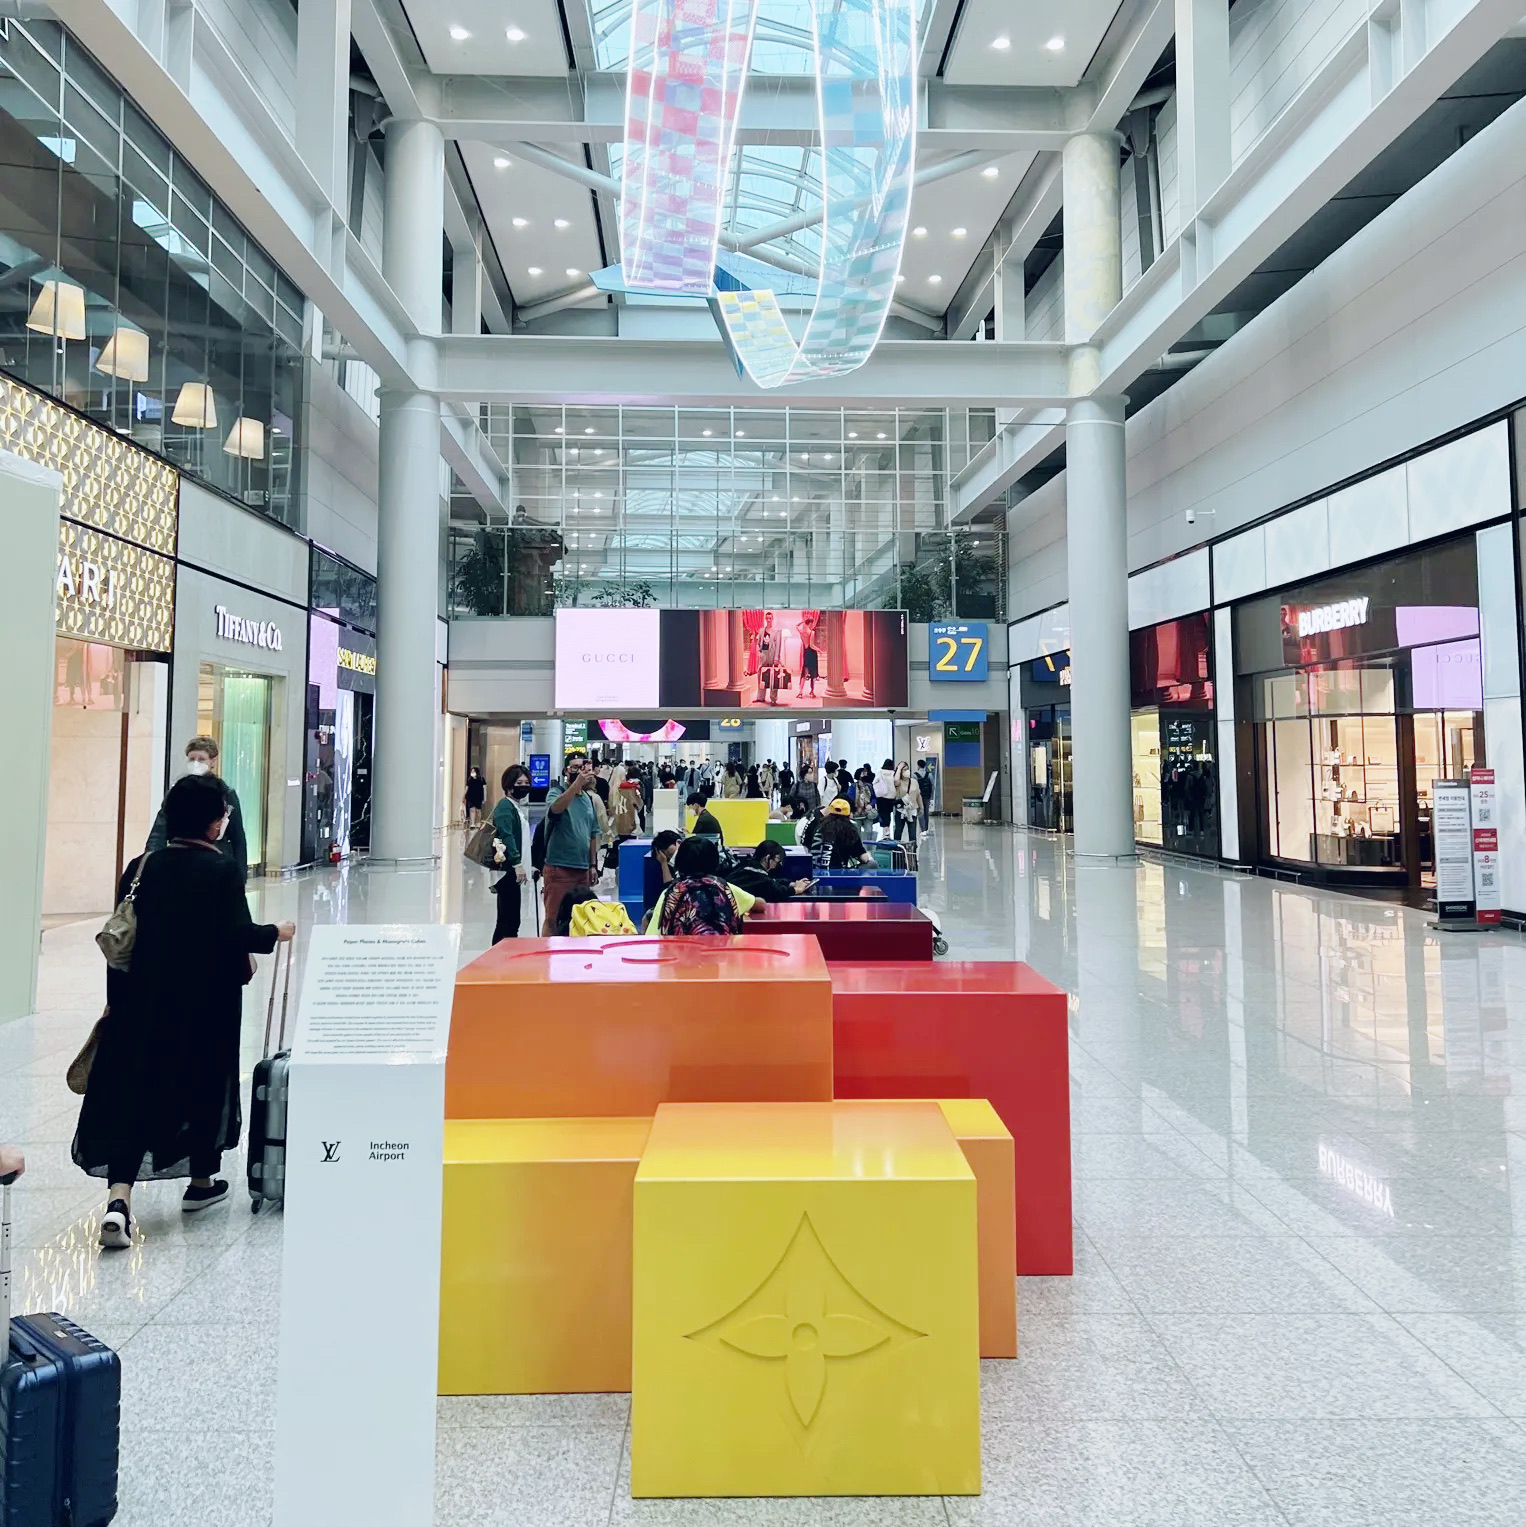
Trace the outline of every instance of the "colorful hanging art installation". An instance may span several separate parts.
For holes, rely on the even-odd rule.
[[[811,29],[821,142],[823,205],[818,283],[804,336],[798,343],[788,328],[776,291],[716,277],[726,192],[757,17],[758,0],[634,0],[622,182],[622,282],[629,291],[708,299],[738,368],[764,388],[851,372],[867,361],[883,329],[895,292],[907,229],[915,152],[917,57],[913,0],[811,0]]]

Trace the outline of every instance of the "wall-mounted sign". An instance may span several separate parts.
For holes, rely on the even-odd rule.
[[[571,721],[564,723],[563,739],[564,755],[585,751],[587,746],[587,721]]]
[[[988,676],[988,626],[982,622],[942,622],[929,624],[929,679],[933,682],[985,682]]]
[[[1297,634],[1301,638],[1367,624],[1370,599],[1364,596],[1315,607],[1288,612],[1295,618],[1288,623],[1296,625]]]
[[[529,764],[532,789],[545,790],[550,786],[550,754],[531,754]]]
[[[283,650],[283,639],[281,629],[273,622],[251,620],[233,613],[220,604],[214,607],[218,637],[243,645],[279,652]]]
[[[736,730],[741,728],[742,724],[741,718],[737,717],[724,717],[719,720],[718,727],[721,730]]]
[[[356,651],[346,647],[341,643],[337,650],[337,660],[339,668],[374,677],[377,672],[377,661],[375,655]]]
[[[175,588],[175,565],[169,558],[67,519],[60,521],[59,552],[55,582],[55,623],[60,636],[146,651],[169,652],[173,644]]]

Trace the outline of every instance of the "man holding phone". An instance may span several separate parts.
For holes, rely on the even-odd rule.
[[[587,754],[573,753],[566,758],[563,787],[552,789],[547,797],[548,813],[545,826],[546,854],[542,871],[543,923],[548,932],[554,929],[563,898],[571,891],[597,882],[598,821],[591,797],[596,777]]]

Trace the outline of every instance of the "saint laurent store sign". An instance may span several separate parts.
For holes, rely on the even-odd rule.
[[[174,469],[126,440],[8,378],[0,377],[0,449],[60,472],[63,482],[55,612],[57,630],[61,636],[146,651],[170,651],[173,640],[179,481]]]
[[[283,634],[274,622],[251,620],[230,612],[225,606],[219,604],[214,607],[216,617],[218,637],[244,645],[279,652],[283,650]]]
[[[337,650],[337,660],[339,668],[374,677],[377,672],[377,661],[374,655],[352,650],[341,644]]]

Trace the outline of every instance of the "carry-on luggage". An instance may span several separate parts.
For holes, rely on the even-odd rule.
[[[102,1527],[116,1516],[121,1375],[119,1356],[73,1322],[56,1313],[11,1317],[11,1175],[5,1177],[0,1215],[0,1313],[9,1336],[6,1350],[0,1354],[0,1527]]]
[[[263,1205],[283,1203],[286,1156],[286,1127],[290,1053],[286,1046],[286,1030],[292,962],[292,942],[277,945],[272,977],[262,1057],[254,1069],[248,1132],[247,1173],[252,1213],[259,1213]],[[281,984],[281,1013],[275,1053],[270,1050],[277,984]],[[284,982],[280,981],[283,949],[285,970]]]

